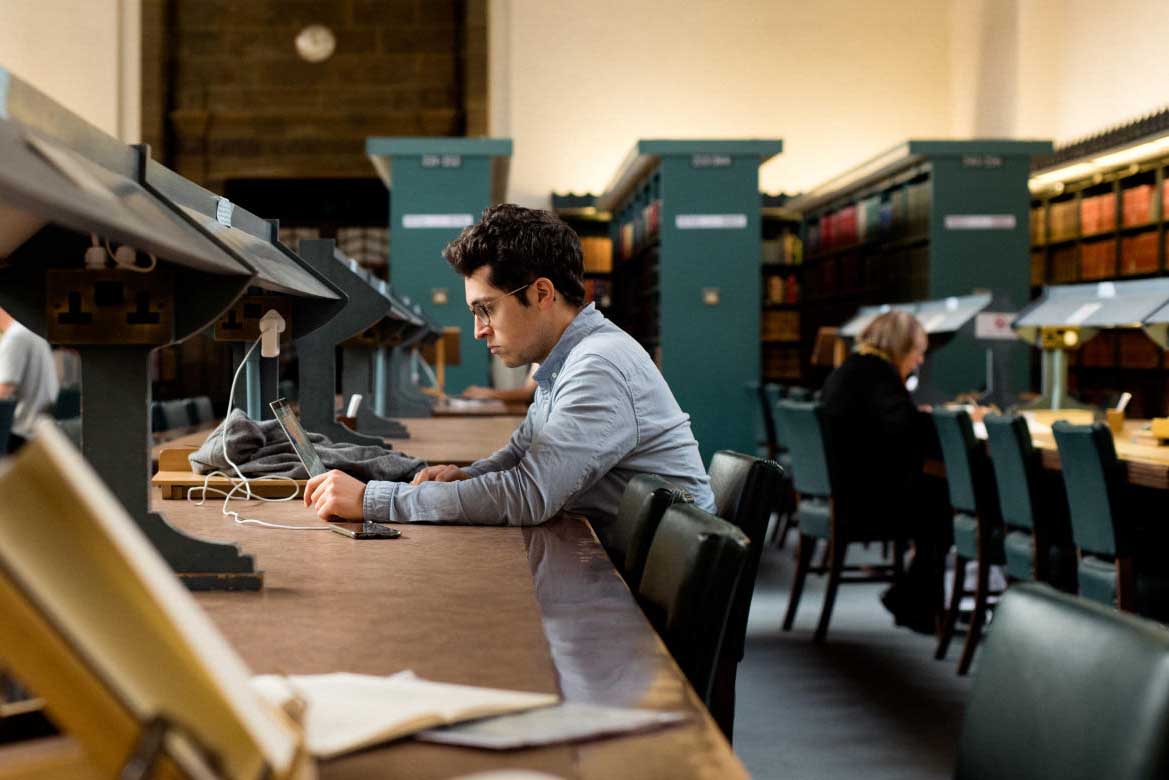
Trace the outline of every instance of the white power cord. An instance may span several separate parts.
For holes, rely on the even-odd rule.
[[[201,506],[205,503],[208,494],[223,496],[222,514],[226,517],[231,517],[237,525],[253,525],[284,530],[327,531],[331,530],[329,526],[311,526],[278,524],[252,518],[241,517],[240,513],[229,509],[229,501],[235,498],[273,503],[286,502],[297,499],[299,491],[299,485],[295,479],[281,476],[272,476],[249,478],[243,475],[239,467],[228,455],[226,441],[226,430],[221,438],[223,457],[232,468],[237,476],[233,477],[222,471],[214,471],[206,474],[203,485],[189,488],[187,495],[188,502],[194,501],[196,490],[201,495],[196,505]],[[255,481],[280,481],[291,483],[293,491],[289,496],[277,498],[268,498],[253,494],[250,484]],[[252,353],[264,337],[264,333],[249,349],[235,372],[229,392],[228,407],[229,416],[234,404],[234,395],[238,379]],[[227,478],[233,483],[230,492],[208,486],[210,479],[217,476]],[[242,487],[243,495],[239,495]]]
[[[147,253],[152,263],[143,269],[136,265],[136,251],[128,245],[119,246],[117,250],[113,250],[108,239],[104,239],[104,252],[102,242],[97,235],[91,233],[91,245],[85,254],[85,266],[92,270],[100,270],[105,268],[107,257],[121,270],[139,273],[148,273],[154,271],[157,265],[157,259],[155,255]]]

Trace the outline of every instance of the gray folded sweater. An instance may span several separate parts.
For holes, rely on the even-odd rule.
[[[253,421],[241,409],[235,409],[208,437],[201,447],[188,457],[194,473],[205,474],[214,471],[222,471],[234,476],[233,470],[224,457],[223,442],[225,436],[228,455],[245,477],[278,476],[305,479],[309,476],[277,420]],[[363,481],[408,481],[425,465],[424,461],[382,447],[333,442],[323,435],[309,432],[308,436],[318,452],[326,469],[339,469]]]

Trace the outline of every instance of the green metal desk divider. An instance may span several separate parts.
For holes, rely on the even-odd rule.
[[[639,340],[659,365],[681,407],[688,413],[705,462],[719,449],[752,450],[756,396],[747,387],[759,378],[761,224],[758,167],[783,149],[780,140],[640,140],[596,203],[599,209],[612,212],[614,264],[613,314],[615,321]]]
[[[460,327],[460,364],[446,367],[446,393],[459,394],[467,385],[486,385],[489,377],[489,357],[485,347],[474,343],[473,321],[466,308],[462,280],[441,257],[442,250],[463,228],[478,221],[484,208],[501,201],[506,193],[507,168],[512,149],[511,139],[429,138],[368,137],[365,149],[386,186],[391,188],[390,225],[390,276],[396,291],[423,305],[438,325]]]

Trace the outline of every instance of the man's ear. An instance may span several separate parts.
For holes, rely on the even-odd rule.
[[[557,298],[555,287],[547,277],[540,277],[532,284],[536,289],[538,305],[552,304]]]

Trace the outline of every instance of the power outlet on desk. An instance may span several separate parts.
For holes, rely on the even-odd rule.
[[[52,269],[46,275],[47,336],[52,343],[70,345],[109,344],[158,345],[169,343],[174,337],[173,313],[174,305],[173,275],[165,271],[156,270],[149,273],[136,273],[115,269]]]

